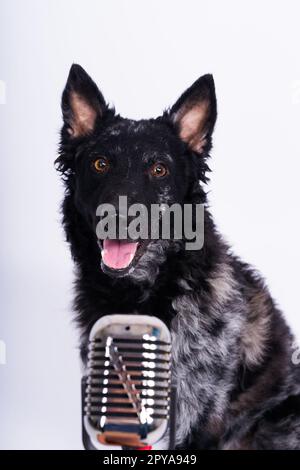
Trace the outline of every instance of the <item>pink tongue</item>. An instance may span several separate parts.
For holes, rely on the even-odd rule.
[[[137,242],[128,242],[124,240],[111,240],[107,239],[103,241],[102,259],[105,265],[111,268],[116,269],[121,269],[126,268],[130,264],[134,257],[138,244]]]

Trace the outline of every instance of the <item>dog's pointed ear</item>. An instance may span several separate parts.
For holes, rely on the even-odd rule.
[[[64,129],[70,138],[82,137],[91,133],[94,129],[97,123],[103,116],[107,108],[105,101],[97,86],[90,77],[80,65],[73,64],[70,70],[66,85],[62,97],[62,109],[64,124]]]
[[[211,139],[217,115],[217,108],[214,81],[212,75],[208,74],[199,78],[191,87],[186,90],[171,109],[170,114],[172,121],[177,126],[179,134],[182,140],[187,143],[192,150],[200,154],[209,151],[211,144]]]

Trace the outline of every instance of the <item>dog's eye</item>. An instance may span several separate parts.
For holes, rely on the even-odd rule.
[[[92,166],[97,172],[102,174],[107,172],[110,167],[110,165],[108,159],[105,157],[101,157],[97,159],[92,163]]]
[[[156,163],[150,168],[150,172],[151,176],[160,178],[165,176],[169,173],[168,169],[164,164],[160,163]]]

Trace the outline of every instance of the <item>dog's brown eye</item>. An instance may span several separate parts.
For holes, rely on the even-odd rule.
[[[164,165],[161,163],[156,163],[150,168],[150,172],[151,176],[160,178],[166,176],[168,173],[168,168]]]
[[[99,173],[103,174],[103,173],[107,172],[110,166],[108,159],[105,157],[100,157],[94,161],[92,165],[95,170]]]

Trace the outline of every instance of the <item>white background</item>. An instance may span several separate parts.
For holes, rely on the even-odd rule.
[[[219,105],[219,115],[212,158],[211,205],[220,229],[233,246],[236,253],[259,268],[267,278],[272,292],[300,338],[299,306],[300,226],[299,220],[300,94],[299,24],[300,12],[299,1],[242,1],[109,0],[104,1],[50,0],[0,0],[0,33],[1,43],[0,80],[6,84],[6,104],[0,104],[1,135],[0,144],[1,265],[0,288],[1,301],[0,338],[7,344],[7,365],[0,365],[0,448],[43,449],[50,448],[81,449],[80,422],[80,368],[77,347],[77,334],[73,324],[71,310],[73,267],[60,225],[58,208],[63,194],[61,183],[53,167],[61,123],[60,98],[71,62],[79,62],[97,82],[106,97],[123,115],[134,118],[155,116],[172,103],[200,75],[209,72],[214,73]]]

